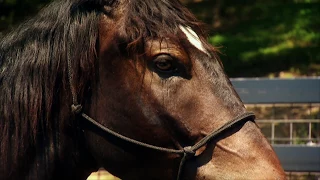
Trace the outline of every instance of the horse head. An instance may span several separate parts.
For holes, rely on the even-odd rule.
[[[99,28],[98,80],[93,90],[91,102],[87,112],[104,126],[135,140],[157,146],[180,150],[186,147],[192,146],[208,135],[238,116],[246,112],[245,108],[224,72],[222,65],[218,57],[218,51],[206,42],[202,26],[191,13],[177,1],[161,0],[152,0],[148,1],[136,0],[131,1],[119,0],[111,3],[104,7],[107,13],[101,16]],[[248,118],[237,123],[230,128],[222,132],[195,152],[195,157],[189,159],[183,169],[182,179],[208,179],[223,178],[227,179],[266,178],[284,178],[284,173],[274,152],[252,119]],[[101,165],[114,174],[125,179],[175,179],[181,162],[181,155],[173,153],[165,153],[138,146],[134,144],[125,142],[97,132],[94,128],[89,128],[85,133],[91,150]]]
[[[35,18],[30,20],[5,37],[0,44],[0,104],[0,138],[1,142],[0,157],[0,179],[25,179],[86,178],[90,172],[100,167],[123,179],[284,179],[285,175],[273,150],[256,125],[252,114],[248,113],[224,72],[217,50],[206,42],[206,36],[201,23],[177,0],[63,0],[54,2],[46,8]]]

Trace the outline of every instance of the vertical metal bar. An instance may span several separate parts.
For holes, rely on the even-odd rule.
[[[275,104],[272,104],[272,118],[271,116],[272,120],[272,125],[271,132],[272,130],[271,134],[272,138],[271,136],[271,144],[273,145],[275,142],[274,143],[275,139],[275,120],[274,122],[275,118]]]
[[[312,131],[312,124],[313,123],[309,122],[309,131],[308,138],[310,143],[312,141],[311,137]]]
[[[309,126],[308,137],[308,142],[310,142],[311,144],[312,140],[311,138],[313,137],[311,137],[312,131],[312,124],[313,123],[309,122]],[[309,103],[309,119],[313,118],[312,117],[312,103]]]
[[[275,132],[275,124],[273,120],[272,121],[271,134],[271,144],[273,145],[274,144]]]
[[[293,143],[293,124],[294,123],[290,122],[290,145],[294,144]]]

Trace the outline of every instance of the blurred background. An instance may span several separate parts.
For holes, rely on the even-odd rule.
[[[209,42],[215,46],[220,47],[221,55],[227,74],[231,77],[282,77],[313,76],[320,75],[320,1],[318,0],[215,0],[181,0],[185,5],[195,13],[197,17],[208,25]],[[50,0],[0,0],[0,35],[27,18],[32,16]]]
[[[208,41],[221,51],[221,58],[228,76],[232,78],[232,82],[249,110],[254,111],[258,118],[257,122],[263,132],[275,149],[282,163],[288,174],[288,179],[320,179],[320,42],[320,0],[181,0],[195,15],[207,25]],[[0,0],[0,37],[24,20],[33,16],[46,4],[51,0]],[[93,174],[89,179],[111,179],[115,178],[102,171]]]
[[[274,77],[309,76],[320,75],[320,0],[224,0],[184,0],[188,7],[202,20],[209,25],[209,42],[215,46],[221,47],[222,58],[227,74],[231,77]]]

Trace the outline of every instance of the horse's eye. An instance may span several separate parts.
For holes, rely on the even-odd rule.
[[[170,55],[166,55],[165,54],[157,56],[154,60],[154,67],[157,71],[165,73],[171,73],[175,71],[176,69],[173,63],[174,61],[174,60]]]
[[[148,65],[151,70],[158,74],[158,76],[164,79],[165,79],[169,78],[173,76],[177,76],[185,78],[190,78],[188,74],[184,65],[176,58],[168,54],[161,54],[157,56],[151,61],[148,61]]]

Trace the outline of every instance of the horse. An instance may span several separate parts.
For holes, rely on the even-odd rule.
[[[0,46],[0,179],[86,179],[90,173],[102,167],[114,175],[123,179],[285,179],[285,174],[274,151],[255,123],[253,114],[248,112],[232,86],[219,59],[219,50],[207,43],[205,27],[179,0],[55,0],[40,11],[38,15],[28,20],[1,38]]]

